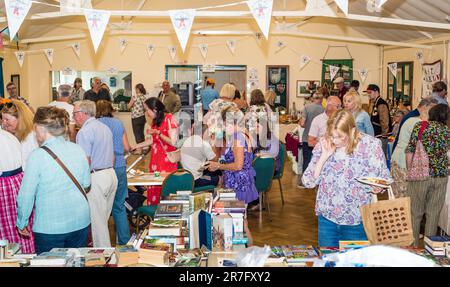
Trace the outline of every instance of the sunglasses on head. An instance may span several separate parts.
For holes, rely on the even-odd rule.
[[[10,108],[14,106],[15,105],[11,102],[7,102],[9,103],[4,103],[0,104],[0,111],[4,109],[5,107],[9,109]]]

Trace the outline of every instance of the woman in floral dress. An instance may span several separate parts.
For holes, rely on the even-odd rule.
[[[145,141],[132,147],[132,150],[152,145],[149,169],[150,173],[156,172],[166,173],[170,173],[177,170],[177,163],[170,162],[167,154],[176,150],[175,144],[178,138],[178,125],[171,114],[164,112],[165,108],[164,104],[156,98],[149,98],[144,103],[144,108],[149,118],[152,119],[152,125],[146,132],[152,136]],[[155,204],[159,203],[159,198],[161,190],[160,186],[154,186],[148,188],[148,199],[151,204]]]

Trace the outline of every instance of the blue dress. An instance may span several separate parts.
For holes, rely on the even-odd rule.
[[[255,185],[255,179],[256,173],[252,165],[253,155],[251,152],[248,152],[248,146],[245,140],[245,136],[241,133],[234,133],[234,139],[237,139],[242,146],[244,146],[244,162],[242,170],[238,171],[224,171],[224,184],[226,188],[232,188],[236,191],[236,195],[238,199],[245,202],[246,204],[258,199],[259,195]],[[230,163],[234,162],[234,156],[233,151],[230,145],[226,150],[224,157],[225,163]]]

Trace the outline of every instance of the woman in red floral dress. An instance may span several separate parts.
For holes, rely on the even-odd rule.
[[[152,137],[143,142],[131,148],[134,149],[141,148],[152,145],[149,172],[170,173],[177,170],[177,163],[171,162],[168,158],[168,153],[176,150],[175,144],[176,144],[178,137],[178,125],[172,114],[166,113],[164,104],[156,98],[149,98],[144,103],[144,108],[148,116],[152,121],[152,126],[146,130],[147,134],[151,134]],[[161,190],[161,186],[151,186],[148,190],[148,200],[150,204],[158,204]]]

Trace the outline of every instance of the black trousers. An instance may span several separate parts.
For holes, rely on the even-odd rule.
[[[140,117],[132,119],[132,123],[133,133],[134,134],[136,143],[140,143],[145,141],[144,130],[145,125],[146,121],[145,115]]]

